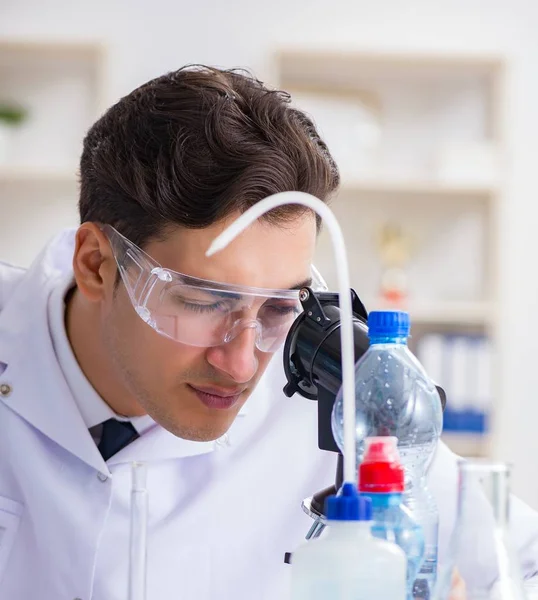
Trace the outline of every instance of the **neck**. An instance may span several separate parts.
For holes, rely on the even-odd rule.
[[[66,300],[66,311],[65,322],[67,335],[77,361],[85,376],[97,392],[116,414],[128,417],[146,415],[144,410],[117,376],[114,370],[114,365],[100,336],[101,325],[93,307],[87,304],[77,288],[73,288]]]
[[[342,535],[345,536],[352,530],[354,535],[360,534],[358,535],[370,536],[372,523],[371,521],[358,521],[352,520],[348,521],[328,520],[329,531],[333,537]]]
[[[372,504],[373,508],[395,506],[399,506],[402,502],[402,493],[398,492],[387,492],[383,493],[375,492],[361,491],[361,494],[368,496],[372,500]]]
[[[386,344],[403,345],[407,345],[407,336],[389,336],[391,337],[383,336],[370,336],[370,344]]]

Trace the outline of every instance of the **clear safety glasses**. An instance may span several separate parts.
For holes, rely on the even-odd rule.
[[[284,342],[291,326],[302,309],[299,299],[299,290],[268,289],[231,285],[193,277],[164,268],[151,257],[108,224],[101,227],[109,241],[122,279],[134,308],[140,317],[158,333],[178,342],[199,347],[213,347],[229,342],[247,328],[256,331],[256,347],[263,352],[275,352]],[[312,289],[317,290],[327,289],[317,270],[312,266]]]

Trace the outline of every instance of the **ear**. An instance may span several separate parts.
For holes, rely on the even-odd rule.
[[[116,276],[116,263],[108,240],[97,224],[88,222],[81,225],[77,231],[73,261],[73,268],[77,287],[84,296],[91,302],[99,302],[105,298],[109,290],[113,290]]]

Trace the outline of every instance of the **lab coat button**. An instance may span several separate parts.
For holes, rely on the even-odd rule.
[[[12,392],[12,388],[9,384],[3,383],[5,384],[0,384],[0,395],[4,397],[8,397],[11,393]]]
[[[98,472],[97,474],[98,480],[102,482],[106,482],[107,481],[109,477],[105,474],[101,472]]]

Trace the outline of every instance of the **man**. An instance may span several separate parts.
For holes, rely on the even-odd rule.
[[[297,289],[309,282],[318,222],[309,211],[287,206],[266,215],[215,257],[204,256],[211,242],[239,213],[268,195],[297,189],[327,201],[338,186],[338,170],[310,120],[290,106],[288,97],[241,73],[200,67],[183,69],[147,83],[118,102],[88,131],[80,165],[80,228],[57,236],[26,272],[4,265],[0,270],[0,598],[8,600],[124,600],[127,596],[132,461],[146,463],[149,500],[147,599],[215,600],[287,598],[290,567],[282,559],[302,541],[310,523],[300,508],[301,500],[333,482],[335,457],[317,450],[316,405],[301,398],[284,398],[280,347],[297,313]],[[441,556],[455,519],[455,456],[440,446],[429,478],[441,508]],[[526,576],[535,573],[538,555],[537,515],[521,504],[514,511],[518,547]]]

